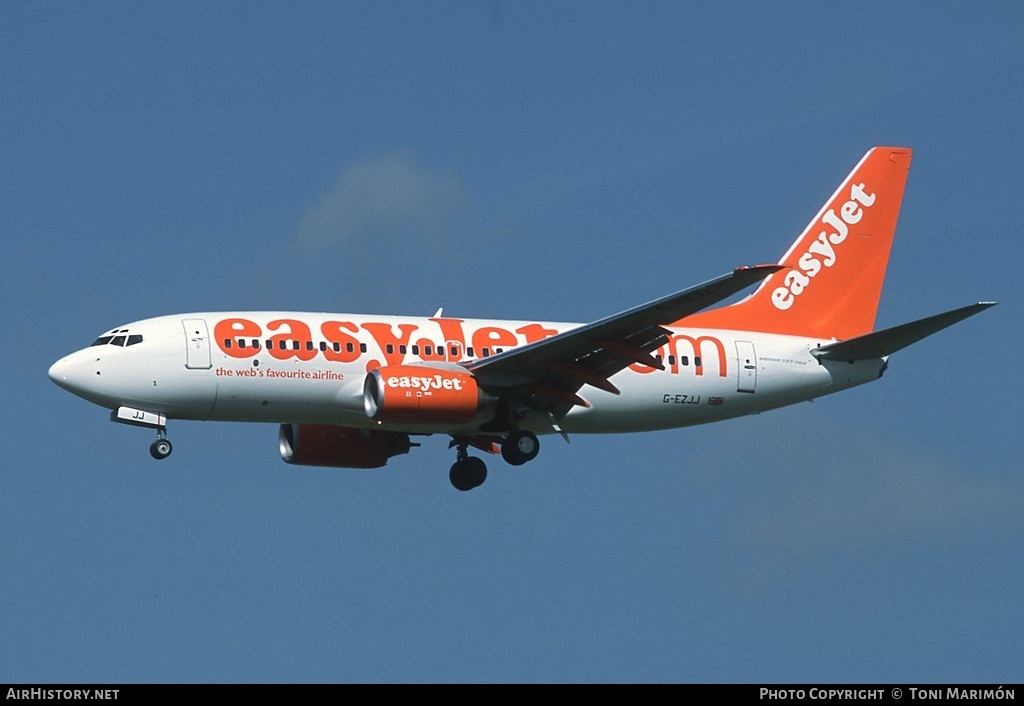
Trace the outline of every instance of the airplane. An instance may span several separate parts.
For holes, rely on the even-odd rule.
[[[280,456],[290,464],[342,468],[374,469],[420,445],[412,438],[446,434],[457,454],[448,479],[459,492],[479,487],[487,477],[487,465],[470,447],[518,466],[537,458],[541,436],[666,430],[719,421],[808,401],[881,378],[891,354],[996,304],[984,301],[875,332],[874,324],[912,153],[909,148],[877,146],[867,152],[777,264],[743,266],[716,278],[587,324],[452,318],[439,309],[433,317],[253,311],[183,313],[120,325],[51,365],[49,379],[74,394],[109,410],[112,421],[156,430],[151,457],[165,460],[173,451],[166,427],[171,419],[276,423]],[[756,284],[756,290],[736,303],[722,303]]]

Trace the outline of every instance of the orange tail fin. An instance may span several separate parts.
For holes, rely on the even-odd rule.
[[[751,330],[813,337],[845,339],[872,332],[911,158],[911,149],[881,146],[870,149],[780,261],[785,269],[768,277],[751,296],[735,304],[695,314],[677,324],[691,327]]]

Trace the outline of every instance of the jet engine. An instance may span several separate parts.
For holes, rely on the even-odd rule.
[[[282,459],[289,464],[343,468],[378,468],[384,466],[391,457],[407,453],[412,445],[408,434],[393,432],[365,430],[329,425],[301,424],[281,424],[279,432],[279,448]]]
[[[365,380],[363,400],[366,416],[375,421],[430,424],[435,423],[463,423],[475,419],[488,398],[479,388],[472,374],[462,369],[450,369],[416,366],[386,366],[369,372]]]

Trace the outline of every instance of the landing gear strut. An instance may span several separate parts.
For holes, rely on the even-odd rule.
[[[150,445],[150,453],[153,458],[157,460],[162,460],[168,457],[171,453],[173,448],[171,443],[167,437],[166,428],[161,426],[157,431],[159,437]]]
[[[487,474],[486,464],[478,457],[472,457],[468,455],[466,441],[454,440],[451,444],[458,447],[456,462],[451,467],[449,477],[452,484],[458,491],[468,491],[481,485],[486,480]]]

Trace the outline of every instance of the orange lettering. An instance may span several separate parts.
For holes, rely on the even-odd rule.
[[[690,336],[680,334],[671,336],[669,340],[669,355],[677,363],[671,363],[671,372],[678,375],[678,358],[673,357],[678,355],[677,343],[684,340],[689,344],[694,356],[695,374],[699,376],[703,376],[703,362],[702,349],[704,341],[714,344],[718,356],[720,377],[727,377],[727,372],[725,351],[723,344],[719,339],[708,336],[701,336],[696,339]]]
[[[402,324],[398,326],[400,333],[400,337],[395,337],[392,325],[385,323],[363,323],[362,328],[371,334],[384,356],[387,365],[399,365],[403,362],[404,354],[400,352],[400,347],[408,344],[411,334],[419,328],[413,324]],[[383,363],[373,358],[367,364],[367,371],[380,367]],[[388,345],[392,346],[389,353]]]
[[[541,324],[533,323],[521,327],[515,330],[525,337],[528,344],[556,335],[558,332],[554,329],[544,328]]]
[[[259,325],[250,320],[238,318],[220,320],[214,327],[214,337],[220,350],[227,355],[236,358],[245,358],[255,356],[258,352],[258,348],[248,347],[242,348],[238,346],[238,338],[259,339],[262,335],[262,331]]]
[[[316,356],[317,352],[312,343],[312,337],[309,327],[303,322],[292,319],[280,319],[272,321],[267,324],[268,330],[274,331],[286,326],[288,330],[270,337],[270,356],[280,360],[295,358],[304,361],[312,360]]]
[[[331,344],[323,351],[326,360],[346,363],[356,361],[360,355],[360,342],[355,337],[345,333],[343,329],[354,333],[358,332],[358,327],[351,322],[327,321],[321,325],[321,331],[328,343],[336,345],[337,349]]]
[[[483,349],[488,349],[493,355],[498,347],[505,348],[510,348],[518,345],[518,339],[511,331],[497,327],[482,327],[473,333],[472,340],[474,351],[478,356],[483,356]]]
[[[425,361],[442,361],[446,359],[443,345],[437,347],[432,340],[423,338],[417,341],[420,358]]]
[[[430,320],[436,322],[440,327],[444,342],[444,359],[451,361],[458,361],[462,359],[465,348],[465,336],[461,325],[464,321],[460,319],[440,318],[431,318]],[[451,348],[454,348],[456,352],[452,353]]]

